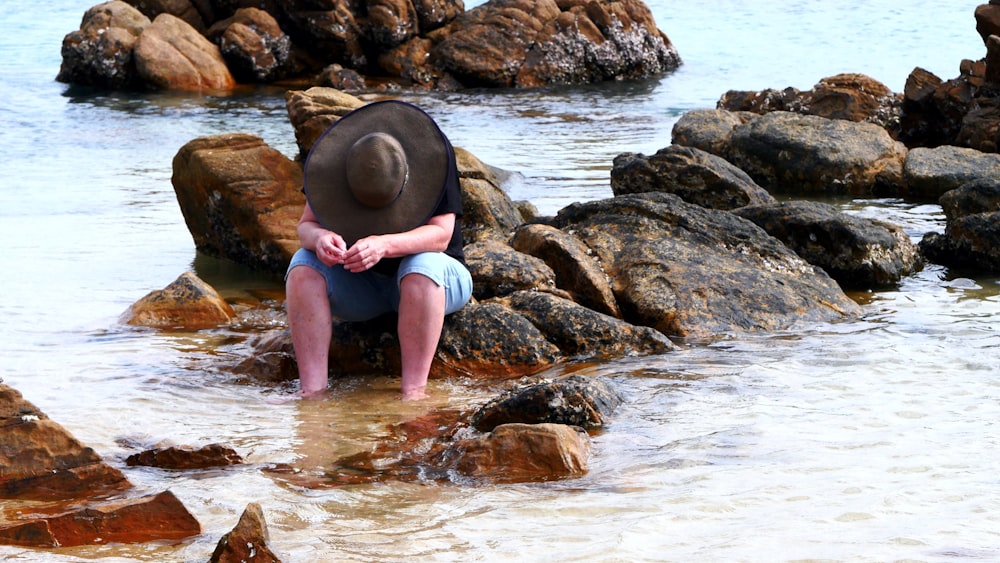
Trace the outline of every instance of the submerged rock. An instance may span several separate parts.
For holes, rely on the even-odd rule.
[[[257,503],[249,503],[244,511],[235,527],[221,538],[210,558],[210,563],[240,563],[244,562],[265,563],[276,563],[281,561],[268,547],[269,533],[261,506]]]
[[[547,423],[558,423],[590,429],[601,428],[606,424],[616,408],[623,402],[623,398],[607,379],[572,375],[561,379],[545,381],[527,386],[513,389],[482,406],[472,416],[471,423],[477,430],[488,432],[503,424],[516,423],[532,424]]]
[[[199,469],[237,465],[243,463],[243,459],[236,451],[229,447],[221,444],[210,444],[200,448],[178,447],[173,446],[148,450],[129,456],[126,460],[127,466],[145,466],[176,470]]]
[[[151,292],[132,305],[121,317],[121,322],[131,325],[180,330],[197,330],[205,328],[215,328],[229,323],[235,316],[235,311],[213,288],[191,272],[185,272],[164,289]]]

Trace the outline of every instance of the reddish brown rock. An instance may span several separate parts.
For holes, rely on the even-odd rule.
[[[268,546],[269,534],[261,506],[256,503],[250,503],[246,508],[234,529],[223,536],[218,543],[209,561],[213,563],[243,563],[247,562],[262,563],[276,563],[281,561],[271,550]]]
[[[191,272],[185,272],[164,289],[151,292],[132,305],[122,316],[121,321],[130,325],[179,330],[196,330],[221,326],[229,323],[235,315],[234,310],[213,288]]]
[[[180,149],[174,158],[172,183],[185,221],[198,249],[208,255],[224,258],[255,268],[282,273],[299,245],[296,229],[305,201],[302,191],[302,167],[270,147],[258,136],[246,134],[233,134],[203,137],[190,141]]]
[[[197,521],[169,490],[156,495],[108,502],[54,515],[35,518],[16,523],[0,529],[0,543],[33,547],[64,547],[111,543],[137,543],[161,540],[180,540],[199,534],[201,530]]]
[[[591,446],[588,435],[581,428],[559,424],[526,424],[514,423],[497,426],[492,432],[481,437],[456,441],[443,456],[455,458],[454,467],[462,475],[504,483],[542,481],[580,476],[586,473]]]
[[[206,32],[206,36],[218,45],[223,58],[235,79],[241,82],[267,82],[280,79],[294,70],[292,62],[292,41],[282,30],[272,15],[261,9],[251,7],[238,9],[232,17],[216,23]]]
[[[147,450],[130,456],[126,459],[126,464],[130,466],[145,466],[176,470],[201,469],[241,464],[243,460],[235,450],[221,444],[210,444],[197,449],[186,447],[170,447]]]
[[[105,463],[93,449],[83,445],[59,424],[51,420],[13,388],[0,383],[0,490],[0,498],[31,500],[62,500],[104,495],[127,489],[132,486],[121,472]]]
[[[219,48],[199,33],[187,23],[173,15],[165,13],[159,15],[143,32],[136,43],[134,52],[137,71],[144,82],[150,87],[167,90],[206,91],[230,91],[236,83],[225,63]]]
[[[93,6],[84,14],[80,29],[65,35],[62,46],[62,62],[56,79],[62,82],[116,89],[133,88],[141,84],[136,70],[133,56],[135,44],[143,30],[151,24],[150,20],[139,11],[124,2],[115,0]]]

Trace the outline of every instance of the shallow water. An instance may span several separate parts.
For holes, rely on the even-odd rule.
[[[890,291],[854,295],[866,308],[860,321],[797,328],[781,334],[730,337],[688,345],[673,354],[590,366],[585,372],[614,379],[630,399],[595,441],[590,470],[584,478],[540,484],[491,486],[426,481],[304,490],[263,470],[288,462],[318,470],[344,454],[365,450],[392,425],[434,408],[478,403],[492,393],[462,379],[432,382],[433,400],[420,406],[397,402],[395,378],[349,378],[335,383],[334,399],[326,402],[270,404],[280,390],[235,382],[215,366],[239,352],[239,333],[166,334],[122,328],[116,318],[138,299],[192,269],[230,296],[265,296],[278,282],[196,254],[170,186],[171,160],[181,145],[198,136],[227,132],[253,132],[290,157],[296,151],[281,92],[269,89],[229,99],[169,94],[97,94],[55,83],[61,38],[76,27],[89,3],[61,0],[46,5],[44,16],[28,0],[7,0],[0,10],[0,113],[0,238],[7,263],[0,291],[0,377],[124,471],[141,491],[172,490],[202,523],[204,534],[180,545],[105,546],[45,551],[0,547],[0,554],[11,561],[204,561],[249,502],[261,502],[271,530],[271,547],[286,561],[518,560],[555,561],[1000,560],[998,452],[1000,280],[928,267]],[[677,46],[686,65],[672,75],[646,82],[518,92],[481,92],[413,96],[439,119],[453,141],[491,164],[522,174],[509,191],[549,214],[574,201],[607,197],[610,162],[621,151],[652,153],[670,143],[670,127],[685,110],[712,106],[726,89],[803,88],[840,71],[866,72],[898,91],[914,65],[951,79],[961,59],[984,55],[972,15],[977,2],[736,2],[684,3],[650,1],[657,22]],[[229,444],[249,462],[245,466],[198,473],[124,468],[123,457],[163,440],[182,445]],[[900,223],[914,239],[944,226],[939,206],[880,199],[838,201],[847,211]]]

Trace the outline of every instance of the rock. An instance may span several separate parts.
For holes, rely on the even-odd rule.
[[[906,194],[913,198],[936,200],[945,193],[974,181],[992,181],[1000,178],[1000,155],[983,153],[972,149],[950,146],[944,146],[935,148],[916,148],[908,152],[904,167]]]
[[[359,70],[364,69],[368,62],[363,46],[363,31],[356,15],[348,2],[327,2],[319,4],[305,1],[282,2],[282,15],[278,19],[286,24],[289,35],[315,58],[322,61],[340,64],[346,68]]]
[[[876,289],[894,286],[905,276],[921,268],[921,258],[917,248],[901,228],[884,222],[848,215],[827,204],[816,202],[797,201],[746,207],[733,212],[739,216],[750,220],[787,245],[809,263],[821,267],[843,287],[858,290]]]
[[[718,108],[732,111],[747,111],[762,114],[774,111],[787,111],[833,119],[875,123],[885,127],[892,125],[898,117],[900,100],[886,85],[864,74],[845,73],[821,79],[810,91],[800,91],[790,87],[783,90],[766,90],[759,92],[749,92],[731,91],[726,93],[718,103]]]
[[[945,81],[924,69],[916,68],[907,78],[901,111],[899,131],[896,137],[910,148],[921,147],[933,147],[956,144],[957,135],[961,129],[966,116],[973,107],[975,96],[985,82],[986,65],[984,60],[980,62],[962,61],[959,77]]]
[[[471,418],[471,425],[481,432],[490,432],[500,425],[515,423],[531,424],[548,423],[562,424],[589,429],[601,428],[606,424],[616,408],[623,402],[623,398],[609,381],[603,378],[573,375],[556,380],[550,380],[511,390],[493,399],[478,409]]]
[[[188,24],[175,16],[163,12],[145,29],[134,46],[135,63],[139,75],[147,86],[163,90],[208,91],[230,91],[236,84],[218,48]]]
[[[314,87],[304,91],[291,90],[285,93],[286,107],[299,149],[298,161],[304,161],[316,140],[340,117],[364,105],[364,101],[356,97],[332,88]]]
[[[198,8],[206,6],[207,2],[196,0],[197,5],[190,0],[125,0],[151,20],[155,18],[162,13],[167,13],[177,17],[190,25],[200,33],[204,34],[208,29],[204,18]]]
[[[302,191],[302,167],[264,143],[259,137],[247,134],[225,134],[198,138],[185,144],[174,157],[172,183],[187,226],[199,251],[262,270],[283,273],[291,257],[299,247],[296,226],[305,202]]]
[[[464,241],[466,245],[482,241],[497,240],[506,241],[513,230],[523,223],[523,215],[518,207],[501,187],[501,181],[494,170],[483,163],[470,152],[460,147],[455,147],[456,157],[462,191],[463,207],[462,228]]]
[[[466,261],[473,278],[473,294],[475,298],[481,300],[522,290],[555,291],[555,272],[541,259],[517,251],[508,245],[497,241],[485,241],[466,245],[465,250]]]
[[[414,5],[408,0],[368,0],[366,17],[364,21],[365,37],[381,49],[392,48],[397,46],[416,36],[418,31],[418,21]]]
[[[977,6],[974,13],[977,31],[983,39],[984,44],[988,41],[990,36],[996,36],[1000,35],[1000,5],[996,5],[991,2]]]
[[[133,486],[120,471],[106,464],[93,449],[82,444],[63,427],[50,419],[33,404],[25,400],[17,390],[0,383],[0,444],[0,498],[30,500],[63,500],[95,497],[125,490]]]
[[[733,131],[737,126],[742,125],[758,117],[750,112],[734,112],[717,109],[715,110],[692,110],[684,113],[675,124],[672,130],[672,143],[679,145],[696,148],[714,155],[724,155],[728,149]]]
[[[185,272],[164,289],[151,292],[135,303],[122,315],[121,322],[129,325],[168,329],[193,331],[208,328],[215,328],[229,323],[235,316],[235,311],[213,288],[191,272]]]
[[[122,1],[114,0],[96,5],[85,12],[80,29],[66,35],[62,44],[62,62],[56,80],[66,83],[85,85],[111,89],[122,89],[135,88],[142,85],[134,61],[134,49],[140,35],[151,21],[139,11]]]
[[[729,147],[723,157],[744,171],[766,190],[794,193],[843,193],[863,195],[900,192],[902,184],[902,170],[907,151],[904,145],[892,139],[883,127],[868,123],[859,123],[784,112],[773,112],[759,117],[733,129]]]
[[[998,152],[998,139],[1000,139],[1000,99],[983,97],[978,98],[961,120],[961,126],[955,137],[955,145],[971,148],[982,152],[993,153]],[[998,44],[1000,50],[1000,38],[997,38]]]
[[[825,272],[806,263],[780,242],[750,222],[729,213],[688,204],[672,194],[650,193],[619,196],[611,199],[570,205],[559,212],[552,224],[568,232],[572,230],[592,250],[609,276],[625,322],[652,327],[669,336],[710,336],[734,331],[783,330],[803,322],[825,322],[855,315],[861,311]]]
[[[761,205],[775,202],[774,198],[743,171],[721,158],[697,148],[672,145],[648,157],[642,154],[624,153],[615,157],[611,173],[611,187],[615,195],[656,191],[675,194],[688,202],[715,209],[730,210],[748,205]]]
[[[202,469],[242,464],[244,460],[232,448],[219,444],[210,444],[197,449],[186,447],[167,447],[148,450],[129,456],[126,460],[127,466],[145,466],[176,470]]]
[[[257,503],[251,503],[247,506],[234,529],[227,533],[221,538],[209,560],[212,563],[241,563],[245,562],[266,563],[276,563],[281,561],[271,550],[268,546],[269,534],[261,506]]]
[[[963,216],[948,222],[945,233],[927,233],[920,243],[920,249],[929,260],[951,267],[991,273],[1000,272],[1000,212],[994,211]]]
[[[499,300],[526,318],[544,334],[546,340],[556,345],[565,357],[578,360],[604,360],[622,357],[661,354],[674,350],[674,346],[664,335],[649,327],[632,325],[621,320],[592,310],[571,301],[549,293],[526,291],[519,291]]]
[[[939,200],[946,216],[947,222],[945,234],[927,233],[919,244],[920,249],[931,261],[951,267],[992,273],[1000,271],[1000,203],[1000,179],[979,179],[947,192]]]
[[[432,367],[432,373],[437,373],[462,374],[500,379],[517,377],[537,373],[564,360],[559,348],[547,340],[546,336],[529,320],[501,303],[491,301],[483,303],[472,303],[447,318],[435,361],[438,365]]]
[[[34,547],[66,547],[115,543],[138,543],[167,540],[176,541],[195,536],[201,532],[199,523],[169,490],[156,495],[118,500],[97,504],[51,516],[31,517],[0,529],[0,544]]]
[[[975,180],[943,194],[939,201],[947,220],[952,220],[968,215],[1000,211],[1000,178]]]
[[[206,36],[218,45],[221,54],[234,79],[240,82],[268,82],[280,79],[291,73],[292,42],[290,38],[283,32],[278,23],[268,12],[252,7],[238,9],[232,17],[216,23],[206,32]]]
[[[454,20],[432,51],[432,56],[445,70],[467,86],[524,87],[621,79],[645,78],[677,69],[681,59],[666,36],[657,29],[648,8],[640,2],[629,0],[601,3],[573,0],[558,3],[552,0],[534,2],[526,0],[494,0],[466,12]]]
[[[556,424],[544,423],[540,424],[506,424],[499,426],[486,436],[457,440],[442,456],[460,475],[501,483],[512,483],[550,480],[577,477],[586,473],[590,451],[590,440],[586,433],[578,427]]]
[[[555,285],[568,293],[572,300],[597,312],[616,317],[621,317],[608,277],[590,251],[578,238],[548,225],[528,224],[518,228],[511,240],[511,246],[516,250],[543,260],[555,275]]]

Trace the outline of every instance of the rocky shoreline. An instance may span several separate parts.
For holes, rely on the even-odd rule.
[[[475,483],[571,478],[586,472],[590,433],[598,432],[623,400],[608,381],[571,375],[548,381],[532,377],[551,367],[640,355],[668,354],[686,341],[746,331],[785,331],[803,324],[833,322],[857,316],[861,308],[846,292],[889,289],[928,262],[975,273],[1000,271],[1000,157],[997,153],[1000,98],[1000,6],[992,3],[975,11],[988,56],[962,64],[960,77],[945,82],[917,68],[900,95],[862,74],[827,77],[809,91],[725,92],[716,108],[685,113],[673,129],[672,144],[653,155],[626,153],[615,158],[611,171],[612,198],[569,205],[550,218],[539,216],[528,202],[513,202],[503,190],[503,174],[456,146],[464,200],[466,252],[476,287],[473,303],[447,320],[431,377],[465,376],[473,381],[493,382],[525,377],[526,384],[468,412],[438,412],[393,428],[391,437],[319,476],[276,465],[265,470],[275,478],[300,487],[322,488],[389,479],[449,479],[460,474]],[[300,153],[287,158],[251,133],[202,137],[188,142],[174,157],[172,182],[183,214],[199,252],[279,275],[298,245],[294,227],[302,208],[301,161],[319,134],[338,117],[368,101],[333,87],[290,89],[285,101]],[[0,543],[40,547],[189,538],[202,532],[197,522],[169,491],[137,494],[127,477],[0,381],[0,424],[4,429],[2,497],[45,506],[25,519],[5,513],[0,525]],[[295,359],[286,329],[254,325],[254,316],[282,319],[281,299],[248,304],[228,302],[194,273],[184,272],[169,287],[152,292],[123,313],[122,323],[168,331],[217,330],[238,325],[248,335],[243,359],[223,367],[235,377],[266,385],[296,379]],[[331,353],[331,374],[386,374],[399,370],[391,318],[336,325]],[[832,193],[939,202],[947,219],[945,233],[930,233],[916,244],[896,225],[849,215],[808,198]],[[141,451],[128,462],[184,469],[240,464],[239,455],[222,444]],[[260,506],[251,503],[233,531],[220,539],[213,561],[241,560],[247,546],[265,560],[274,560]],[[397,47],[425,40],[438,47],[450,43],[416,33],[405,40],[381,35],[370,12],[358,50],[374,37]],[[392,78],[406,85],[443,88],[472,72],[449,70],[422,83],[412,69]],[[88,11],[87,21],[137,19],[119,1]],[[582,2],[538,3],[557,21],[580,17]],[[116,73],[87,83],[104,87],[137,87],[136,78]],[[523,75],[492,71],[499,87],[535,85]],[[440,3],[455,12],[450,21],[470,23],[454,3]],[[490,2],[490,9],[513,9],[519,2]],[[235,13],[223,33],[241,33]],[[135,2],[145,15],[153,2]],[[125,42],[118,31],[100,34]],[[346,40],[343,52],[357,54]]]

